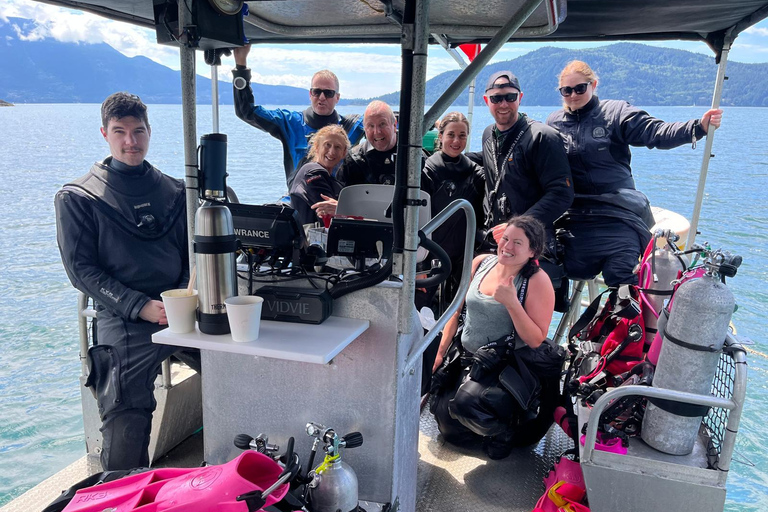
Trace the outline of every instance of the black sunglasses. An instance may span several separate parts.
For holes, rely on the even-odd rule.
[[[516,101],[518,97],[518,93],[507,93],[505,94],[493,95],[489,96],[489,99],[492,104],[498,104],[503,101],[507,101],[508,103],[512,103]]]
[[[310,93],[315,97],[319,97],[322,93],[327,100],[335,96],[337,92],[331,89],[311,88]]]
[[[574,92],[578,95],[582,95],[586,92],[587,88],[592,82],[582,83],[578,84],[573,87],[567,86],[561,87],[558,89],[560,93],[563,97],[568,97]]]

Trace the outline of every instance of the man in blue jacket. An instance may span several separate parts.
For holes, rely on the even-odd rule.
[[[149,466],[148,447],[153,412],[155,408],[154,383],[163,361],[177,351],[177,347],[153,344],[150,336],[168,323],[160,292],[185,286],[189,278],[185,194],[185,183],[162,173],[145,160],[151,134],[146,107],[137,96],[118,92],[108,97],[102,105],[102,134],[109,145],[111,155],[102,161],[95,163],[85,175],[63,187],[55,196],[57,239],[64,267],[71,282],[76,288],[94,299],[97,312],[98,344],[90,348],[88,355],[90,373],[86,384],[96,395],[101,420],[102,444],[101,461],[104,471]]]
[[[352,145],[357,144],[364,132],[360,115],[342,116],[334,109],[340,98],[338,77],[330,71],[326,70],[319,71],[313,75],[309,92],[310,106],[302,112],[279,109],[269,110],[260,105],[256,105],[253,92],[250,86],[251,70],[247,68],[247,56],[250,50],[250,44],[234,49],[236,67],[233,71],[233,90],[236,115],[242,120],[280,140],[283,147],[283,162],[288,190],[290,189],[297,171],[306,161],[309,138],[322,127],[331,124],[339,124],[345,129]]]

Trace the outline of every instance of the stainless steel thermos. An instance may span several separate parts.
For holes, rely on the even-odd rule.
[[[199,331],[208,334],[226,334],[230,332],[224,300],[237,294],[236,267],[235,253],[237,249],[237,241],[234,234],[233,221],[230,211],[225,204],[214,201],[204,201],[195,214],[194,248],[197,270],[197,281],[199,305],[198,312]]]

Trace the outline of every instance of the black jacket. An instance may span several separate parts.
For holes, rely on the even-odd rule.
[[[568,161],[560,136],[553,128],[529,119],[521,113],[518,120],[504,137],[500,147],[497,143],[495,125],[488,126],[483,134],[482,141],[483,166],[485,170],[485,183],[484,206],[486,227],[491,227],[506,221],[512,215],[528,214],[540,220],[552,235],[554,222],[571,204],[574,195]]]
[[[297,211],[302,225],[321,221],[311,207],[315,203],[325,200],[320,195],[325,195],[337,199],[342,188],[341,184],[329,174],[327,170],[316,162],[309,162],[301,167],[297,173],[290,190],[291,205]]]
[[[624,101],[614,100],[600,100],[594,95],[587,105],[573,113],[563,108],[549,115],[546,123],[559,131],[570,163],[575,192],[579,194],[600,194],[614,192],[621,188],[634,190],[635,186],[632,175],[630,146],[645,146],[649,148],[671,149],[697,140],[706,135],[698,120],[668,123],[658,119]]]
[[[136,321],[143,306],[151,299],[159,300],[161,291],[177,288],[185,284],[188,278],[188,254],[184,183],[165,175],[145,161],[143,173],[121,173],[110,167],[111,157],[101,162],[95,163],[89,172],[77,180],[64,186],[55,196],[57,239],[64,267],[73,285],[78,289],[94,299],[109,312],[130,321]],[[154,218],[154,222],[147,222],[147,213]]]

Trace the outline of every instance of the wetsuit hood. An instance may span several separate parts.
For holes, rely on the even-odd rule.
[[[325,116],[315,113],[312,107],[308,107],[303,113],[305,124],[314,130],[318,130],[325,126],[333,124],[339,124],[341,117],[335,109],[330,115]]]

